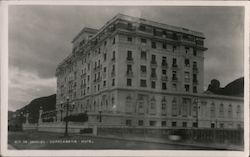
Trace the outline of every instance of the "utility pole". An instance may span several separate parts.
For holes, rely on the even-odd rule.
[[[66,111],[65,122],[65,134],[64,135],[65,137],[68,136],[68,117],[69,103],[69,97],[67,97],[66,107]]]

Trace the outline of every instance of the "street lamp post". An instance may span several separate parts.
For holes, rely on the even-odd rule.
[[[68,136],[68,117],[69,103],[69,97],[67,97],[66,107],[66,111],[65,122],[65,132],[64,136]]]

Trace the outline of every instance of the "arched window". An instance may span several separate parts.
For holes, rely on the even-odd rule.
[[[225,104],[221,103],[219,109],[219,115],[220,117],[224,117],[224,105]]]
[[[125,109],[126,113],[131,113],[132,111],[132,99],[130,95],[126,97],[126,102]]]
[[[177,116],[177,103],[176,98],[173,98],[172,103],[172,116]]]
[[[230,117],[231,119],[232,115],[232,106],[233,105],[229,104],[228,109],[228,117]]]
[[[167,102],[164,96],[161,103],[161,111],[162,115],[166,115],[167,113]]]
[[[216,116],[215,113],[215,105],[216,104],[212,103],[211,102],[210,111],[211,118],[214,118]]]
[[[240,105],[237,105],[237,109],[236,112],[237,118],[240,118],[241,116],[241,109]]]

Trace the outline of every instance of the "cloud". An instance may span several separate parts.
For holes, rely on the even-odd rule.
[[[84,27],[100,28],[109,20],[119,13],[135,16],[171,25],[184,27],[192,30],[196,30],[204,33],[206,37],[205,46],[209,49],[205,52],[204,69],[204,87],[208,85],[211,79],[217,78],[223,86],[237,78],[243,76],[243,61],[244,57],[243,48],[243,37],[244,13],[242,7],[210,7],[156,6],[115,6],[56,6],[42,5],[38,6],[32,5],[9,6],[9,46],[10,82],[10,103],[11,108],[19,107],[26,104],[34,98],[47,95],[55,92],[55,70],[57,66],[65,57],[71,53],[72,47],[71,41],[78,32]]]
[[[47,96],[56,92],[56,80],[54,77],[50,78],[40,78],[37,73],[21,70],[19,68],[15,67],[10,67],[9,72],[9,108],[10,110],[14,110],[23,106],[29,103],[32,99],[43,96]]]

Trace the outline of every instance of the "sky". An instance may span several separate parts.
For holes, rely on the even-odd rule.
[[[209,49],[205,52],[204,69],[204,88],[206,88],[212,79],[218,79],[221,83],[222,87],[234,80],[244,75],[244,49],[243,45],[244,37],[244,10],[240,7],[199,7],[169,6],[139,7],[134,7],[94,6],[48,6],[50,5],[38,6],[33,5],[25,6],[9,6],[9,102],[8,109],[13,111],[26,105],[35,98],[50,95],[56,93],[56,83],[55,70],[58,64],[67,56],[71,53],[72,47],[71,41],[80,31],[84,27],[100,28],[109,20],[117,14],[120,13],[143,18],[170,25],[179,26],[202,32],[206,35],[205,46]]]

